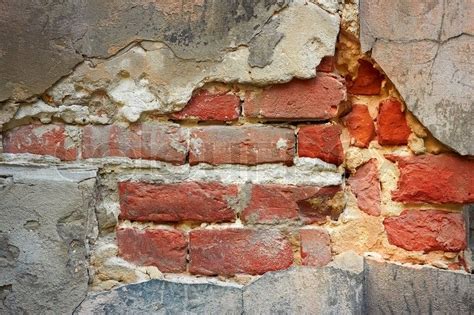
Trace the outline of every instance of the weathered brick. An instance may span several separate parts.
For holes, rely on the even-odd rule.
[[[380,204],[381,202],[381,189],[379,177],[379,173],[376,159],[371,159],[357,169],[355,174],[348,179],[348,183],[350,186],[351,190],[356,197],[358,207],[367,214],[375,216],[379,216],[381,212]]]
[[[340,126],[331,124],[324,124],[320,125],[310,125],[300,126],[298,134],[298,156],[303,157],[318,158],[326,162],[339,165],[343,162],[344,156],[343,148],[340,140],[341,130]]]
[[[248,117],[258,117],[272,119],[285,119],[318,120],[334,118],[337,115],[339,104],[346,99],[346,93],[344,81],[333,75],[321,73],[314,79],[304,80],[295,79],[290,82],[285,84],[275,85],[264,90],[260,93],[252,93],[247,94],[246,99],[243,105],[244,109],[244,115]]]
[[[451,154],[434,155],[428,154],[427,155],[404,157],[392,155],[385,156],[393,162],[398,162],[398,166],[400,173],[397,190],[392,193],[392,199],[400,202],[417,203],[421,203],[425,202],[432,203],[474,203],[474,160]]]
[[[378,142],[382,145],[403,145],[407,144],[409,135],[410,135],[411,131],[406,122],[405,114],[402,110],[402,105],[396,98],[391,98],[381,102],[379,105],[379,111],[377,121]]]
[[[462,214],[436,210],[426,210],[422,211],[416,210],[404,210],[400,216],[387,218],[384,221],[385,229],[390,243],[407,250],[416,251],[422,251],[426,252],[439,250],[444,251],[460,251],[466,248],[466,235],[464,222]]]
[[[336,61],[334,56],[326,56],[322,58],[320,63],[317,67],[316,70],[319,72],[333,72],[335,69],[335,61]]]
[[[241,273],[250,274],[262,274],[266,272],[288,268],[293,263],[293,254],[291,246],[287,239],[279,232],[274,230],[265,230],[237,229],[236,228],[220,230],[215,229],[203,230],[194,230],[190,232],[189,255],[190,259],[189,270],[192,274],[213,275],[233,275]]]
[[[302,261],[302,265],[321,267],[327,265],[332,259],[330,237],[327,231],[318,229],[301,229],[299,233],[300,235],[300,249]]]
[[[131,228],[119,227],[116,231],[117,240],[119,251],[119,255],[128,261],[138,265],[149,266],[156,266],[161,272],[184,272],[186,269],[186,262],[187,242],[186,237],[183,232],[171,229],[150,229],[142,230]]]
[[[206,90],[202,90],[191,98],[191,99],[185,108],[179,112],[172,114],[171,117],[178,120],[187,119],[191,119],[203,121],[207,120],[216,121],[230,121],[235,120],[239,117],[240,111],[240,99],[237,95],[227,94],[225,92],[217,93],[212,93]]]
[[[384,76],[368,61],[361,59],[358,60],[359,66],[357,76],[354,80],[348,79],[347,82],[347,89],[350,94],[359,95],[376,95],[380,94],[381,86]]]
[[[236,185],[225,186],[221,184],[213,182],[209,183],[199,182],[186,182],[174,184],[155,184],[140,182],[127,182],[118,183],[119,191],[121,212],[119,218],[128,220],[143,221],[166,222],[188,221],[205,222],[216,222],[231,221],[235,220],[236,214],[229,204],[231,199],[236,199],[238,190]]]
[[[257,223],[269,224],[281,222],[287,220],[301,220],[306,223],[312,223],[316,222],[321,224],[327,221],[327,216],[337,220],[342,209],[338,201],[339,195],[337,195],[341,190],[339,186],[324,187],[280,185],[269,184],[265,185],[253,185],[250,192],[250,199],[241,214],[241,219],[246,223],[254,224]]]
[[[77,148],[72,139],[69,139],[66,133],[66,126],[59,124],[50,124],[48,125],[34,124],[13,128],[5,133],[3,139],[3,151],[6,153],[28,153],[42,155],[49,155],[54,156],[62,160],[75,160],[77,156]]]
[[[183,164],[187,155],[188,143],[188,130],[177,126],[161,125],[154,123],[145,123],[126,127],[115,125],[102,126],[90,125],[84,127],[82,155],[83,158],[122,157],[127,157],[135,159],[144,159],[157,160],[169,162],[176,164]]]
[[[376,135],[375,128],[372,118],[369,113],[367,106],[358,104],[354,104],[350,113],[346,115],[343,119],[343,121],[349,132],[353,140],[351,143],[356,147],[367,148],[370,142],[374,139]]]
[[[294,136],[294,131],[290,129],[267,126],[208,126],[199,128],[193,128],[191,134],[189,162],[192,165],[203,162],[215,165],[220,164],[239,164],[254,165],[264,163],[276,163],[281,162],[291,166],[293,162],[295,141]]]

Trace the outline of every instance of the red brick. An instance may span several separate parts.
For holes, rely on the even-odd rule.
[[[33,154],[54,156],[62,160],[75,160],[77,156],[77,149],[74,143],[67,136],[64,125],[56,124],[43,125],[39,124],[34,124],[17,127],[6,132],[3,138],[3,151],[6,153],[29,153]]]
[[[325,124],[321,125],[310,125],[300,126],[298,134],[298,156],[303,157],[318,158],[326,162],[339,165],[343,162],[344,156],[343,148],[340,140],[341,130],[340,126],[331,124]]]
[[[353,140],[353,145],[357,147],[367,148],[370,142],[374,139],[376,135],[375,128],[372,118],[369,113],[367,106],[364,105],[354,104],[350,113],[343,118],[343,121],[349,132]]]
[[[390,160],[394,162],[398,162],[398,167],[400,171],[400,176],[398,182],[398,189],[392,193],[392,199],[400,202],[417,203],[422,203],[424,202],[441,204],[446,203],[474,203],[474,160],[451,154],[434,155],[428,154],[427,155],[403,157],[392,155],[385,156]]]
[[[359,95],[376,95],[380,94],[381,86],[382,81],[384,80],[384,76],[369,62],[360,58],[358,61],[359,65],[357,76],[354,80],[347,79],[347,89],[350,94]]]
[[[276,163],[280,162],[290,165],[293,163],[295,142],[294,135],[294,131],[290,129],[267,126],[208,126],[206,127],[196,128],[192,129],[190,146],[189,163],[192,165],[202,162],[215,165],[220,164],[237,164],[254,165],[264,163]]]
[[[332,259],[330,239],[328,232],[324,230],[308,229],[301,229],[300,232],[300,249],[303,266],[304,265],[320,267],[327,265]]]
[[[464,222],[462,214],[435,210],[427,210],[423,211],[413,210],[404,210],[400,216],[387,218],[384,221],[385,229],[390,243],[407,250],[428,252],[431,251],[451,251],[455,252],[460,251],[466,248],[466,234]]]
[[[335,69],[335,61],[336,61],[334,56],[326,56],[324,57],[323,57],[320,63],[317,67],[316,70],[319,72],[333,72]]]
[[[269,185],[253,185],[250,194],[250,200],[242,212],[241,219],[246,223],[254,224],[256,223],[267,224],[283,222],[287,220],[301,220],[305,223],[312,223],[316,222],[321,224],[327,221],[327,215],[336,220],[340,214],[340,210],[333,199],[336,198],[336,194],[341,190],[339,186],[324,187],[279,185],[267,184]]]
[[[191,98],[191,99],[187,105],[182,111],[172,114],[171,117],[178,120],[187,119],[191,119],[203,121],[207,120],[216,121],[230,121],[238,119],[240,111],[240,98],[236,95],[221,93],[213,94],[207,90],[202,90]]]
[[[258,117],[272,119],[284,119],[317,120],[334,118],[337,114],[339,104],[346,99],[346,92],[344,82],[334,75],[319,73],[315,79],[303,80],[295,79],[288,83],[272,86],[259,93],[248,94],[244,103],[244,115],[248,117]]]
[[[290,244],[280,232],[272,230],[230,229],[221,230],[214,229],[212,230],[194,230],[190,232],[190,237],[189,252],[190,260],[189,271],[194,274],[211,275],[233,275],[241,273],[256,275],[271,271],[285,269],[292,265],[293,259],[293,252]]]
[[[156,266],[161,272],[182,272],[186,271],[186,264],[187,242],[185,235],[181,231],[169,229],[154,229],[140,230],[133,228],[118,227],[116,233],[119,251],[119,255],[128,261],[138,265],[147,266]]]
[[[84,127],[82,155],[83,158],[122,157],[128,157],[134,159],[142,159],[157,160],[169,162],[176,164],[183,164],[187,155],[188,139],[188,130],[176,126],[162,125],[151,123],[132,125],[129,128],[116,125],[101,126],[91,125]]]
[[[407,124],[404,111],[402,113],[402,104],[397,99],[391,98],[381,102],[379,106],[379,111],[377,121],[378,142],[382,145],[403,145],[407,144],[409,135],[410,135],[411,131]]]
[[[348,183],[350,186],[351,190],[357,199],[357,204],[360,209],[366,213],[373,216],[379,216],[381,212],[380,206],[381,200],[381,189],[379,177],[379,173],[376,159],[371,159],[357,169],[355,174],[348,179]]]
[[[237,197],[238,190],[236,185],[225,186],[218,183],[190,182],[186,182],[174,184],[155,184],[139,182],[121,182],[118,184],[119,190],[121,213],[119,218],[128,220],[141,221],[168,222],[188,221],[205,222],[213,222],[234,221],[236,216],[234,211],[229,204],[229,200]]]

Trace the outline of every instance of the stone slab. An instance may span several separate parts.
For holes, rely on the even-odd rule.
[[[183,283],[160,280],[151,280],[146,282],[123,286],[111,291],[89,295],[86,299],[76,311],[75,314],[242,314],[242,292],[240,287],[228,285],[222,285],[207,283]]]
[[[364,288],[366,313],[371,314],[472,314],[474,307],[474,276],[470,274],[460,273],[425,267],[415,268],[365,259],[365,283]]]
[[[70,314],[85,297],[88,289],[88,274],[87,265],[88,237],[93,235],[96,224],[93,203],[95,180],[95,173],[94,169],[14,166],[0,164],[0,314],[24,314],[28,313],[43,314]]]
[[[363,271],[357,272],[331,267],[317,269],[311,268],[298,267],[283,271],[267,273],[259,279],[244,288],[243,297],[244,314],[362,314],[363,298]]]
[[[361,30],[360,35],[361,45],[363,52],[372,51],[371,56],[381,67],[398,90],[409,108],[421,122],[435,137],[461,154],[474,154],[474,130],[472,120],[474,113],[474,91],[472,84],[474,77],[474,68],[472,64],[472,56],[474,52],[474,7],[469,1],[457,0],[450,1],[444,0],[414,1],[401,0],[391,1],[381,1],[361,0],[360,7]]]

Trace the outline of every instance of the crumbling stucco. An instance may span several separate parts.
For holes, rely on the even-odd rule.
[[[26,98],[34,94],[40,94],[62,76],[70,73],[74,66],[85,59],[97,57],[107,58],[134,42],[144,40],[161,41],[170,47],[178,58],[200,60],[220,60],[225,51],[243,45],[248,45],[251,39],[261,32],[262,28],[274,14],[287,6],[287,1],[240,1],[229,3],[209,0],[191,1],[183,5],[169,1],[131,1],[79,2],[70,0],[60,3],[49,1],[42,3],[33,3],[29,1],[10,1],[1,3],[1,28],[9,32],[2,32],[0,39],[1,67],[4,71],[0,83],[0,100],[11,98],[17,100]],[[16,71],[19,67],[24,68],[22,72]],[[19,36],[22,40],[16,41]]]
[[[185,10],[178,15],[168,16],[152,3],[135,5],[129,8],[123,3],[118,11],[111,3],[98,8],[85,6],[73,9],[84,13],[81,21],[75,21],[81,26],[73,31],[82,33],[69,35],[68,30],[60,30],[64,33],[50,35],[68,42],[71,35],[73,53],[68,55],[68,50],[60,50],[61,58],[72,57],[61,65],[49,53],[44,59],[55,64],[50,66],[55,71],[48,71],[48,65],[41,62],[43,57],[11,56],[14,50],[7,46],[2,61],[7,71],[3,78],[1,99],[24,99],[34,94],[42,94],[46,89],[51,105],[88,105],[95,92],[105,91],[112,101],[121,107],[120,112],[128,121],[136,121],[145,110],[163,113],[180,110],[190,98],[193,90],[207,82],[213,81],[263,84],[287,82],[293,77],[308,78],[315,76],[315,68],[323,57],[334,53],[336,37],[338,33],[339,15],[328,13],[315,4],[299,0],[288,4],[284,2],[268,3],[237,3],[230,8],[222,2],[206,2],[178,10]],[[87,56],[86,61],[79,64],[74,71],[49,89],[50,85],[62,76],[67,74],[78,61],[78,55]],[[134,24],[138,19],[142,22],[144,16],[150,16],[149,24],[157,26],[135,30],[141,23]],[[25,59],[37,67],[22,65],[28,73],[18,73],[15,66]],[[37,103],[35,109],[46,113],[56,110]],[[90,117],[92,121],[101,119],[107,121],[107,117]],[[13,14],[22,6],[7,9]],[[46,29],[52,28],[51,21],[46,21]],[[31,80],[41,81],[36,86]],[[57,48],[46,47],[47,52]],[[53,10],[50,15],[59,14]],[[305,33],[300,31],[303,26]]]

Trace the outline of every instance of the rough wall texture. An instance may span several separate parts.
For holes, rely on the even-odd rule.
[[[403,284],[395,282],[396,291],[384,286],[395,267],[362,266],[361,256],[374,256],[381,260],[453,270],[438,274],[431,267],[429,276],[451,283],[463,278],[455,290],[468,292],[472,286],[471,269],[464,205],[474,203],[474,166],[470,122],[472,111],[470,50],[472,5],[401,1],[360,1],[350,1],[201,1],[185,2],[167,1],[47,2],[0,1],[0,26],[10,31],[0,33],[0,123],[1,128],[0,213],[6,219],[0,223],[0,310],[7,312],[32,312],[38,304],[42,312],[77,313],[103,312],[284,313],[315,309],[328,313],[357,313],[385,311],[376,307],[392,293],[398,296],[387,307],[390,312],[404,312],[415,303],[418,312],[426,312],[425,304],[402,298]],[[458,312],[469,310],[473,301],[460,295],[455,299]],[[444,312],[446,305],[423,298],[429,310]],[[419,282],[418,269],[408,269],[406,277]],[[275,301],[267,299],[268,289],[275,290]],[[54,267],[57,277],[46,276]],[[434,279],[429,292],[437,291]]]
[[[371,55],[396,86],[408,107],[417,117],[437,138],[462,154],[474,154],[472,119],[474,112],[474,105],[472,95],[472,82],[474,78],[474,70],[472,64],[472,56],[474,52],[474,7],[471,2],[462,0],[456,1],[441,0],[425,1],[381,1],[361,0],[361,28],[360,39],[363,53],[371,50]]]
[[[0,269],[0,289],[1,295],[0,312],[4,314],[27,313],[38,309],[42,313],[71,313],[84,298],[88,290],[88,239],[97,232],[94,208],[96,170],[92,168],[38,168],[22,166],[9,166],[0,168],[0,197],[1,201],[0,208],[3,217],[0,223]]]

